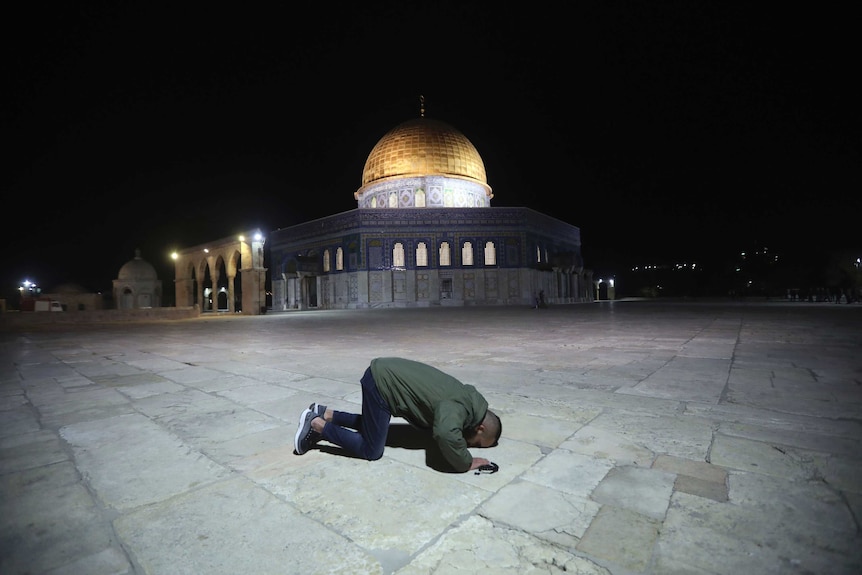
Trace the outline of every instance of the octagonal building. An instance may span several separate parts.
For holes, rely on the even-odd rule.
[[[370,151],[361,176],[361,186],[354,193],[358,208],[272,232],[268,238],[273,310],[306,309],[354,309],[386,307],[492,305],[534,305],[540,292],[548,304],[593,301],[591,272],[583,266],[579,228],[524,207],[491,208],[492,193],[481,156],[466,136],[448,124],[423,115],[401,123],[386,133]]]

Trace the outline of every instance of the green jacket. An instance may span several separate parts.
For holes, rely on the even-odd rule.
[[[475,428],[484,420],[488,407],[487,401],[473,386],[464,384],[455,378],[431,366],[415,361],[399,358],[378,358],[371,361],[370,368],[378,389],[394,416],[404,418],[417,427],[431,430],[433,437],[446,460],[458,472],[468,471],[472,463],[472,456],[468,450],[464,433]]]

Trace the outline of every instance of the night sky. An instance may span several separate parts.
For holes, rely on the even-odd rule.
[[[0,297],[9,297],[25,278],[48,288],[67,281],[108,293],[120,267],[139,249],[164,280],[173,279],[169,251],[255,228],[266,231],[353,209],[366,156],[388,129],[419,115],[419,95],[425,98],[426,116],[449,123],[471,140],[484,160],[494,206],[526,206],[580,227],[586,266],[604,274],[632,264],[715,259],[764,246],[777,253],[816,257],[832,249],[862,249],[862,149],[860,145],[859,18],[834,4],[793,8],[784,3],[666,2],[562,2],[557,13],[541,3],[504,12],[499,3],[441,2],[418,4],[385,1],[373,5],[320,3],[273,10],[214,4],[154,8],[154,3],[36,3],[7,17],[4,45],[2,128],[7,147],[2,175],[5,251]]]

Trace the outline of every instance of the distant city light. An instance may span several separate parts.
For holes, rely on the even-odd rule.
[[[25,279],[22,283],[20,287],[18,288],[20,293],[22,297],[25,292],[31,293],[35,292],[36,293],[40,293],[40,289],[35,282],[31,282],[30,280]]]

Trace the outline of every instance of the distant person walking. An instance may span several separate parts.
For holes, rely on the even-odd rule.
[[[467,447],[492,447],[497,445],[502,429],[499,417],[489,409],[487,401],[475,388],[429,365],[408,359],[390,357],[373,359],[361,379],[362,397],[362,414],[357,414],[335,410],[314,402],[302,412],[295,436],[295,449],[298,456],[305,453],[321,440],[326,440],[363,459],[376,460],[382,457],[392,416],[404,418],[413,425],[430,433],[448,464],[457,472],[465,472],[490,463],[487,459],[472,456]]]

